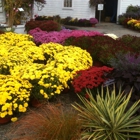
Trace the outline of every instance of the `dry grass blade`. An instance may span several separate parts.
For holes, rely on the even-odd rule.
[[[29,140],[73,140],[78,140],[79,137],[80,139],[81,126],[82,126],[77,112],[72,108],[67,108],[67,109],[62,106],[57,106],[50,104],[51,105],[46,105],[41,107],[36,110],[31,110],[23,117],[20,120],[13,124],[13,126],[8,135],[13,140],[20,140],[24,139]]]

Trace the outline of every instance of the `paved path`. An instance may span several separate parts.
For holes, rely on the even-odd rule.
[[[74,27],[75,29],[82,30],[87,30],[98,31],[102,33],[109,33],[117,35],[119,37],[121,37],[123,35],[129,34],[131,35],[140,37],[140,32],[125,28],[121,25],[119,25],[115,23],[112,23],[105,22],[97,24],[95,27]]]

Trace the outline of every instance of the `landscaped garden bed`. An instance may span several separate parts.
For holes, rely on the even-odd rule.
[[[89,139],[102,137],[103,138],[120,140],[120,138],[124,138],[124,139],[133,137],[138,138],[140,133],[139,126],[139,91],[140,83],[139,68],[140,38],[129,35],[126,35],[116,39],[97,32],[64,29],[54,30],[54,28],[49,31],[34,27],[32,30],[28,30],[28,34],[23,35],[10,32],[0,34],[1,47],[0,48],[0,96],[1,100],[0,113],[0,117],[3,118],[10,116],[15,125],[11,126],[13,130],[18,129],[13,136],[11,132],[10,135],[17,139],[23,138],[31,140],[35,138],[42,140],[49,139],[70,140]],[[36,98],[40,103],[37,110],[31,109],[31,101]],[[68,94],[70,99],[74,94],[74,100],[78,103],[70,102],[67,105],[67,96]],[[95,64],[98,60],[102,65],[97,67]],[[112,132],[113,126],[116,126],[116,121],[117,123],[116,131]],[[28,128],[33,131],[21,133]],[[107,126],[109,135],[106,135],[105,130]],[[71,128],[76,128],[75,131],[70,133]],[[136,132],[136,137],[132,134]],[[100,121],[102,125],[98,125]]]
[[[119,15],[118,21],[119,19],[119,24],[123,25],[123,26],[132,30],[134,30],[140,32],[140,13],[139,15],[140,11],[140,6],[138,5],[133,6],[135,5],[129,5],[127,8],[126,13],[124,13],[121,15]]]

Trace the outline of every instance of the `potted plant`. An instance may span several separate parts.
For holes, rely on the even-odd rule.
[[[31,20],[26,22],[25,26],[25,30],[28,32],[33,29],[38,28],[39,28],[44,31],[50,32],[51,31],[58,31],[60,28],[59,22],[58,24],[56,21],[50,20],[35,20],[31,19]]]
[[[95,18],[90,18],[89,20],[93,28],[98,22],[99,21]]]
[[[140,96],[139,94],[140,88],[140,59],[140,55],[139,55],[132,53],[133,54],[128,53],[126,54],[117,54],[117,56],[116,58],[112,58],[109,63],[115,69],[110,73],[109,73],[107,77],[115,80],[116,89],[119,90],[120,86],[124,91],[125,94],[128,94],[130,91],[133,86],[133,92],[132,90],[133,96],[131,98],[131,103],[135,102],[135,101],[139,100]],[[140,115],[140,111],[139,109],[137,113],[139,113]]]
[[[28,82],[30,81],[24,80],[19,79],[21,78],[14,77],[10,75],[0,75],[0,101],[1,99],[0,108],[0,119],[7,118],[5,117],[10,117],[12,122],[17,120],[17,116],[19,116],[19,114],[27,111],[27,110],[30,94],[31,89],[32,85]],[[0,121],[1,123],[3,122],[1,121]]]
[[[69,88],[69,83],[72,79],[77,70],[85,69],[89,68],[92,64],[92,59],[89,54],[89,53],[84,50],[80,49],[79,47],[67,46],[68,47],[55,43],[50,43],[46,44],[43,44],[38,47],[42,48],[47,61],[46,65],[42,64],[34,63],[30,63],[16,66],[10,71],[12,75],[20,77],[22,79],[29,80],[33,87],[31,91],[31,97],[40,100],[48,100],[55,96],[59,95],[65,88]]]
[[[77,71],[77,74],[72,81],[72,85],[74,89],[74,91],[78,94],[83,95],[83,96],[88,98],[88,95],[86,93],[86,88],[87,88],[91,90],[92,90],[94,96],[96,95],[97,89],[100,89],[100,87],[104,82],[108,80],[108,78],[106,78],[106,74],[111,72],[113,69],[113,68],[105,66],[101,67],[97,67],[93,66],[88,69]]]

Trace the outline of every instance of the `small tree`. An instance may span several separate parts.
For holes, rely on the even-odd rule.
[[[29,16],[33,13],[31,13],[33,8],[33,4],[35,4],[39,7],[41,4],[41,8],[45,3],[46,5],[46,0],[4,0],[3,5],[4,3],[4,9],[6,13],[7,21],[7,25],[10,27],[12,27],[15,21],[17,20],[21,20],[23,18],[27,19],[31,17]],[[19,8],[21,8],[25,11],[21,12]]]

